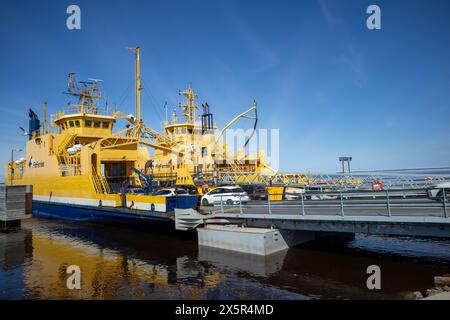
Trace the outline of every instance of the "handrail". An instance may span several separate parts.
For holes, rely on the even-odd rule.
[[[110,193],[109,185],[108,184],[102,176],[97,173],[97,171],[94,166],[92,166],[92,170],[91,177],[95,188],[97,193],[102,193],[106,194]]]
[[[439,183],[446,182],[450,182],[450,174],[428,174],[420,173],[416,174],[408,173],[401,173],[397,174],[391,173],[386,174],[382,173],[352,174],[354,173],[336,174],[321,174],[299,173],[283,173],[265,174],[253,172],[233,171],[220,171],[218,178],[220,183],[227,184],[253,184],[289,187],[299,187],[328,188],[337,190],[344,189],[353,189],[357,190],[371,187],[371,183],[375,180],[382,180],[385,189],[403,188],[408,187],[414,188],[431,187]]]
[[[274,194],[269,195],[266,203],[247,203],[243,204],[242,199],[243,195],[233,195],[233,197],[238,197],[240,201],[234,201],[238,204],[226,204],[231,196],[227,196],[219,195],[220,200],[213,202],[213,205],[220,204],[220,209],[219,213],[236,213],[234,212],[224,211],[227,209],[237,208],[240,215],[245,215],[247,210],[254,208],[258,208],[267,209],[266,214],[275,216],[285,214],[273,212],[279,210],[291,210],[296,208],[300,208],[299,214],[303,216],[307,215],[306,209],[312,210],[316,209],[336,209],[340,211],[335,214],[327,214],[334,215],[338,214],[342,216],[346,214],[345,209],[362,209],[366,210],[375,209],[385,209],[386,217],[392,217],[395,210],[402,209],[443,209],[443,217],[449,218],[448,212],[447,195],[448,190],[442,187],[442,196],[438,196],[436,203],[426,202],[419,198],[414,202],[409,202],[402,200],[406,203],[392,203],[393,196],[390,191],[386,190],[379,194],[383,201],[376,201],[376,199],[372,202],[356,203],[347,203],[343,200],[348,198],[343,195],[355,195],[355,192],[345,192],[333,193],[339,195],[335,199],[319,200],[321,203],[309,204],[305,204],[304,193],[298,194],[300,202],[295,201],[294,203],[284,204],[280,201],[271,201],[269,196],[275,196],[286,195],[286,193]],[[401,214],[404,216],[426,216],[428,215],[406,214]],[[321,195],[330,195],[331,193],[321,193]],[[358,214],[352,211],[351,215],[358,215]],[[370,216],[370,213],[365,213],[364,216]],[[374,194],[373,190],[372,192],[366,194]],[[336,203],[329,203],[334,200]]]

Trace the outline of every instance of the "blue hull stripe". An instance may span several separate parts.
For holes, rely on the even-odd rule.
[[[120,225],[126,225],[146,229],[153,229],[174,230],[174,224],[173,213],[162,213],[136,210],[124,208],[98,207],[93,206],[55,203],[39,201],[33,201],[33,215],[39,217],[76,221],[81,221]]]

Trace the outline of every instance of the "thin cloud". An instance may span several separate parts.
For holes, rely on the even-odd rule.
[[[335,17],[332,13],[329,7],[325,2],[324,0],[317,0],[321,13],[324,19],[329,26],[334,26],[336,21]]]
[[[338,56],[337,63],[342,67],[350,71],[350,73],[354,82],[358,87],[362,87],[366,81],[366,76],[363,56],[357,51],[353,45],[348,45],[344,52]]]
[[[269,68],[279,64],[280,60],[278,56],[275,52],[266,42],[262,40],[261,36],[252,31],[248,24],[240,17],[238,11],[229,9],[228,14],[228,20],[232,29],[233,29],[237,36],[240,37],[247,48],[256,58],[258,62],[259,62],[263,69]]]

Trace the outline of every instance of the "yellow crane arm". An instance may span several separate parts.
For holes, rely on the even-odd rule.
[[[257,113],[257,106],[256,101],[254,101],[252,107],[238,115],[233,119],[221,130],[219,134],[215,140],[215,144],[217,144],[220,139],[225,131],[227,129],[232,125],[239,119],[241,118],[254,119],[255,121],[252,134],[250,136],[247,140],[244,146],[245,147],[248,143],[253,135],[256,129],[257,121],[258,120]],[[255,112],[255,117],[249,117],[248,114],[254,110]]]

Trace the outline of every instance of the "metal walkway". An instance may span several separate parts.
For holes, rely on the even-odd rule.
[[[425,189],[433,186],[439,183],[450,182],[450,174],[435,174],[413,173],[398,173],[377,171],[373,172],[336,174],[320,174],[298,173],[279,173],[272,175],[250,172],[219,172],[217,179],[218,184],[253,184],[269,186],[302,187],[341,190],[370,190],[372,182],[377,180],[383,182],[384,189]]]
[[[240,204],[228,205],[220,201],[213,207],[201,207],[202,214],[189,214],[185,212],[176,211],[176,218],[179,229],[192,229],[202,223],[235,224],[253,227],[273,228],[289,230],[341,232],[389,235],[435,237],[450,237],[450,219],[448,213],[450,203],[446,201],[438,201],[418,196],[408,198],[400,195],[393,196],[388,193],[380,194],[373,198],[373,193],[338,192],[340,193],[325,193],[330,198],[326,200],[307,200],[301,196],[299,200],[287,201],[253,201],[247,204]]]

